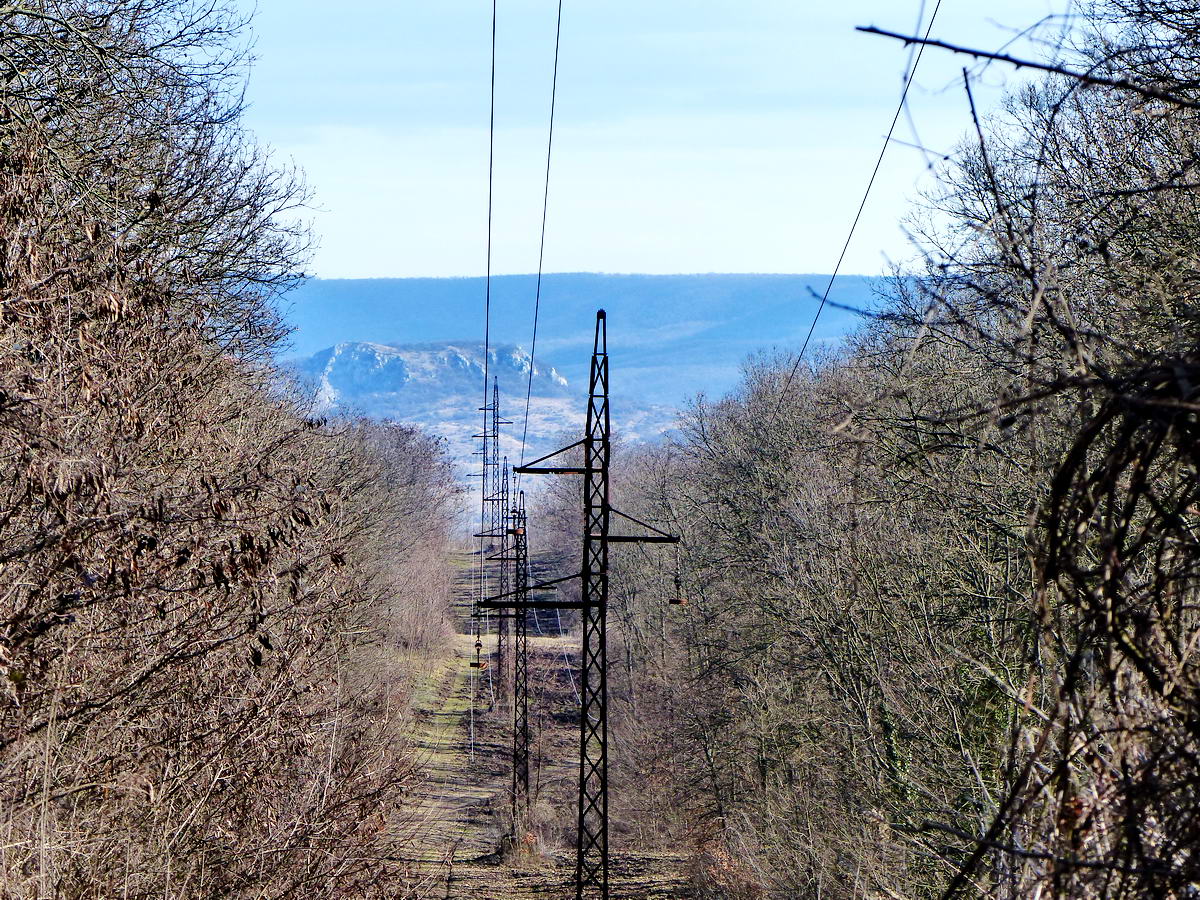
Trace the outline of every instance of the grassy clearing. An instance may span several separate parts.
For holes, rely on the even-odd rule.
[[[572,714],[575,698],[571,671],[577,649],[568,636],[546,635],[530,637],[531,671],[539,674],[533,699],[539,712],[535,719],[535,784],[539,794],[533,816],[541,820],[516,842],[518,852],[511,852],[510,770],[511,710],[507,705],[488,709],[486,679],[468,666],[474,655],[474,639],[465,616],[450,655],[433,668],[418,692],[415,738],[425,773],[403,826],[411,840],[414,895],[481,900],[573,897],[574,853],[572,849],[577,733]],[[673,854],[622,850],[613,854],[611,897],[662,900],[689,896],[681,858]],[[457,560],[460,612],[469,605],[472,564],[469,557]]]

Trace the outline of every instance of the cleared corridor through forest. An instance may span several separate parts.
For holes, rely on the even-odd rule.
[[[413,836],[410,890],[417,896],[487,900],[533,897],[567,898],[574,896],[574,828],[578,743],[574,670],[578,665],[578,642],[570,634],[538,633],[532,626],[529,641],[533,743],[531,782],[535,795],[530,830],[513,844],[506,839],[511,815],[511,705],[499,702],[490,709],[487,676],[481,676],[475,711],[475,753],[472,761],[470,741],[473,643],[469,613],[475,589],[473,556],[458,557],[455,608],[457,630],[450,655],[432,678],[419,710],[417,743],[424,776],[410,798],[403,825]],[[691,897],[682,855],[613,846],[611,897],[645,900]],[[483,636],[485,648],[494,649],[494,637]]]

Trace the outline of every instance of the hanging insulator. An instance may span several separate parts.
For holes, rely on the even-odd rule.
[[[687,606],[687,600],[682,595],[682,587],[680,578],[677,573],[674,577],[675,596],[669,600],[670,605]]]

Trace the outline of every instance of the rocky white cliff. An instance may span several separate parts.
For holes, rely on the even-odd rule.
[[[466,473],[479,465],[474,455],[483,421],[484,348],[481,342],[446,342],[415,344],[385,344],[361,341],[340,343],[302,359],[292,360],[288,365],[313,396],[316,413],[347,413],[420,425],[447,438],[452,453]],[[532,382],[529,378],[531,359],[526,351],[515,345],[491,346],[487,355],[488,378],[499,382],[501,418],[513,424],[502,425],[501,449],[515,463],[520,454],[527,386],[530,390],[527,460],[553,449],[566,436],[577,432],[583,427],[586,386],[572,385],[551,367],[534,366]],[[670,425],[669,411],[638,404],[615,410],[615,425],[627,437],[634,440],[659,434]]]

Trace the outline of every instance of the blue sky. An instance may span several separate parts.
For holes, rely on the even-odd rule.
[[[909,52],[897,43],[856,33],[854,26],[872,24],[912,33],[922,10],[921,0],[565,0],[546,271],[673,272],[830,272],[894,111]],[[315,196],[312,218],[320,243],[312,270],[323,277],[481,275],[485,262],[490,3],[484,0],[257,1],[254,25],[256,63],[248,87],[248,124],[280,157],[304,168]],[[498,32],[494,272],[517,273],[536,269],[556,0],[500,0]],[[902,145],[892,146],[843,270],[872,275],[912,254],[899,222],[928,178],[926,155]],[[959,79],[963,58],[929,50],[909,96],[917,136],[938,153],[951,152],[969,122]],[[1070,0],[1008,0],[1003,4],[944,0],[933,35],[995,49],[1044,16],[1067,12]],[[1015,75],[993,66],[982,75],[978,100],[993,109]],[[903,119],[896,136],[911,143],[915,133]],[[1027,40],[1017,39],[1014,52],[1039,53]]]

